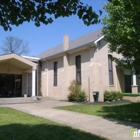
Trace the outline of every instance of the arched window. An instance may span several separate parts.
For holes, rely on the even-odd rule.
[[[109,85],[113,85],[114,84],[113,79],[113,72],[112,59],[112,55],[108,55],[108,63],[109,77]]]
[[[54,86],[57,86],[57,75],[58,63],[56,62],[54,62]]]
[[[76,57],[76,79],[81,85],[81,56],[79,55],[77,56]]]

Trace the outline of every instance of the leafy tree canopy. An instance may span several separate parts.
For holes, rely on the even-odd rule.
[[[110,43],[109,49],[110,47],[111,52],[117,52],[118,54],[122,54],[124,58],[123,59],[119,59],[115,58],[114,59],[118,64],[119,66],[127,68],[131,68],[136,73],[140,73],[140,0],[109,0],[109,1],[104,7],[108,14],[108,16],[103,19],[104,29],[103,27],[103,32],[105,36],[105,40]]]
[[[91,6],[85,5],[79,0],[1,0],[0,3],[0,24],[4,29],[5,30],[12,30],[11,25],[15,25],[18,26],[24,22],[26,21],[28,22],[32,21],[34,22],[36,26],[40,26],[41,23],[46,24],[46,25],[53,22],[53,20],[52,15],[53,15],[55,19],[59,17],[67,17],[73,15],[78,15],[79,18],[83,20],[86,25],[95,24],[99,22],[98,16],[93,10]],[[101,15],[101,10],[100,13]]]

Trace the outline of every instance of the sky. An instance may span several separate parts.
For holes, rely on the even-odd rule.
[[[66,33],[69,37],[69,40],[72,40],[77,38],[81,36],[89,33],[99,29],[103,27],[102,23],[98,24],[87,26],[83,23],[84,22],[77,17],[79,16],[74,16],[62,18],[54,19],[54,21],[52,24],[44,25],[42,23],[40,27],[36,27],[33,22],[27,22],[22,24],[17,27],[16,26],[12,26],[12,31],[4,31],[3,27],[0,26],[0,48],[3,44],[3,40],[8,36],[14,36],[24,40],[25,41],[29,42],[28,46],[30,50],[30,54],[29,52],[28,56],[36,56],[44,51],[48,49],[59,45],[62,44],[63,40],[63,37]],[[99,10],[102,10],[103,14],[102,14],[101,18],[107,14],[103,9],[103,7],[107,2],[107,0],[80,0],[84,3],[90,5],[88,6],[92,6],[94,11],[98,14],[99,14]]]

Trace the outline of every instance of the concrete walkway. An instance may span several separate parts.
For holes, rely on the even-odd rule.
[[[56,122],[65,124],[85,131],[90,133],[95,134],[99,136],[105,137],[109,139],[116,140],[129,140],[129,131],[133,128],[135,128],[140,129],[140,124],[133,123],[120,121],[113,120],[95,116],[72,112],[54,109],[53,107],[60,106],[73,105],[77,103],[72,103],[63,101],[53,100],[47,98],[43,98],[39,103],[18,104],[5,105],[1,105],[1,106],[5,106],[13,108],[21,111],[48,119]],[[137,140],[140,139],[140,138],[136,138]]]

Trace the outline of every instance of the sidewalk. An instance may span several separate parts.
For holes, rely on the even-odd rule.
[[[5,105],[5,106],[13,108],[27,113],[42,117],[56,122],[65,124],[85,131],[94,134],[114,140],[129,140],[129,130],[132,130],[130,129],[135,128],[140,129],[140,124],[133,123],[121,121],[117,121],[112,119],[107,119],[100,117],[73,112],[66,111],[54,109],[53,107],[60,106],[73,105],[77,103],[73,103],[62,101],[44,99],[38,103],[19,104]],[[136,138],[139,139],[140,139],[140,138]]]

